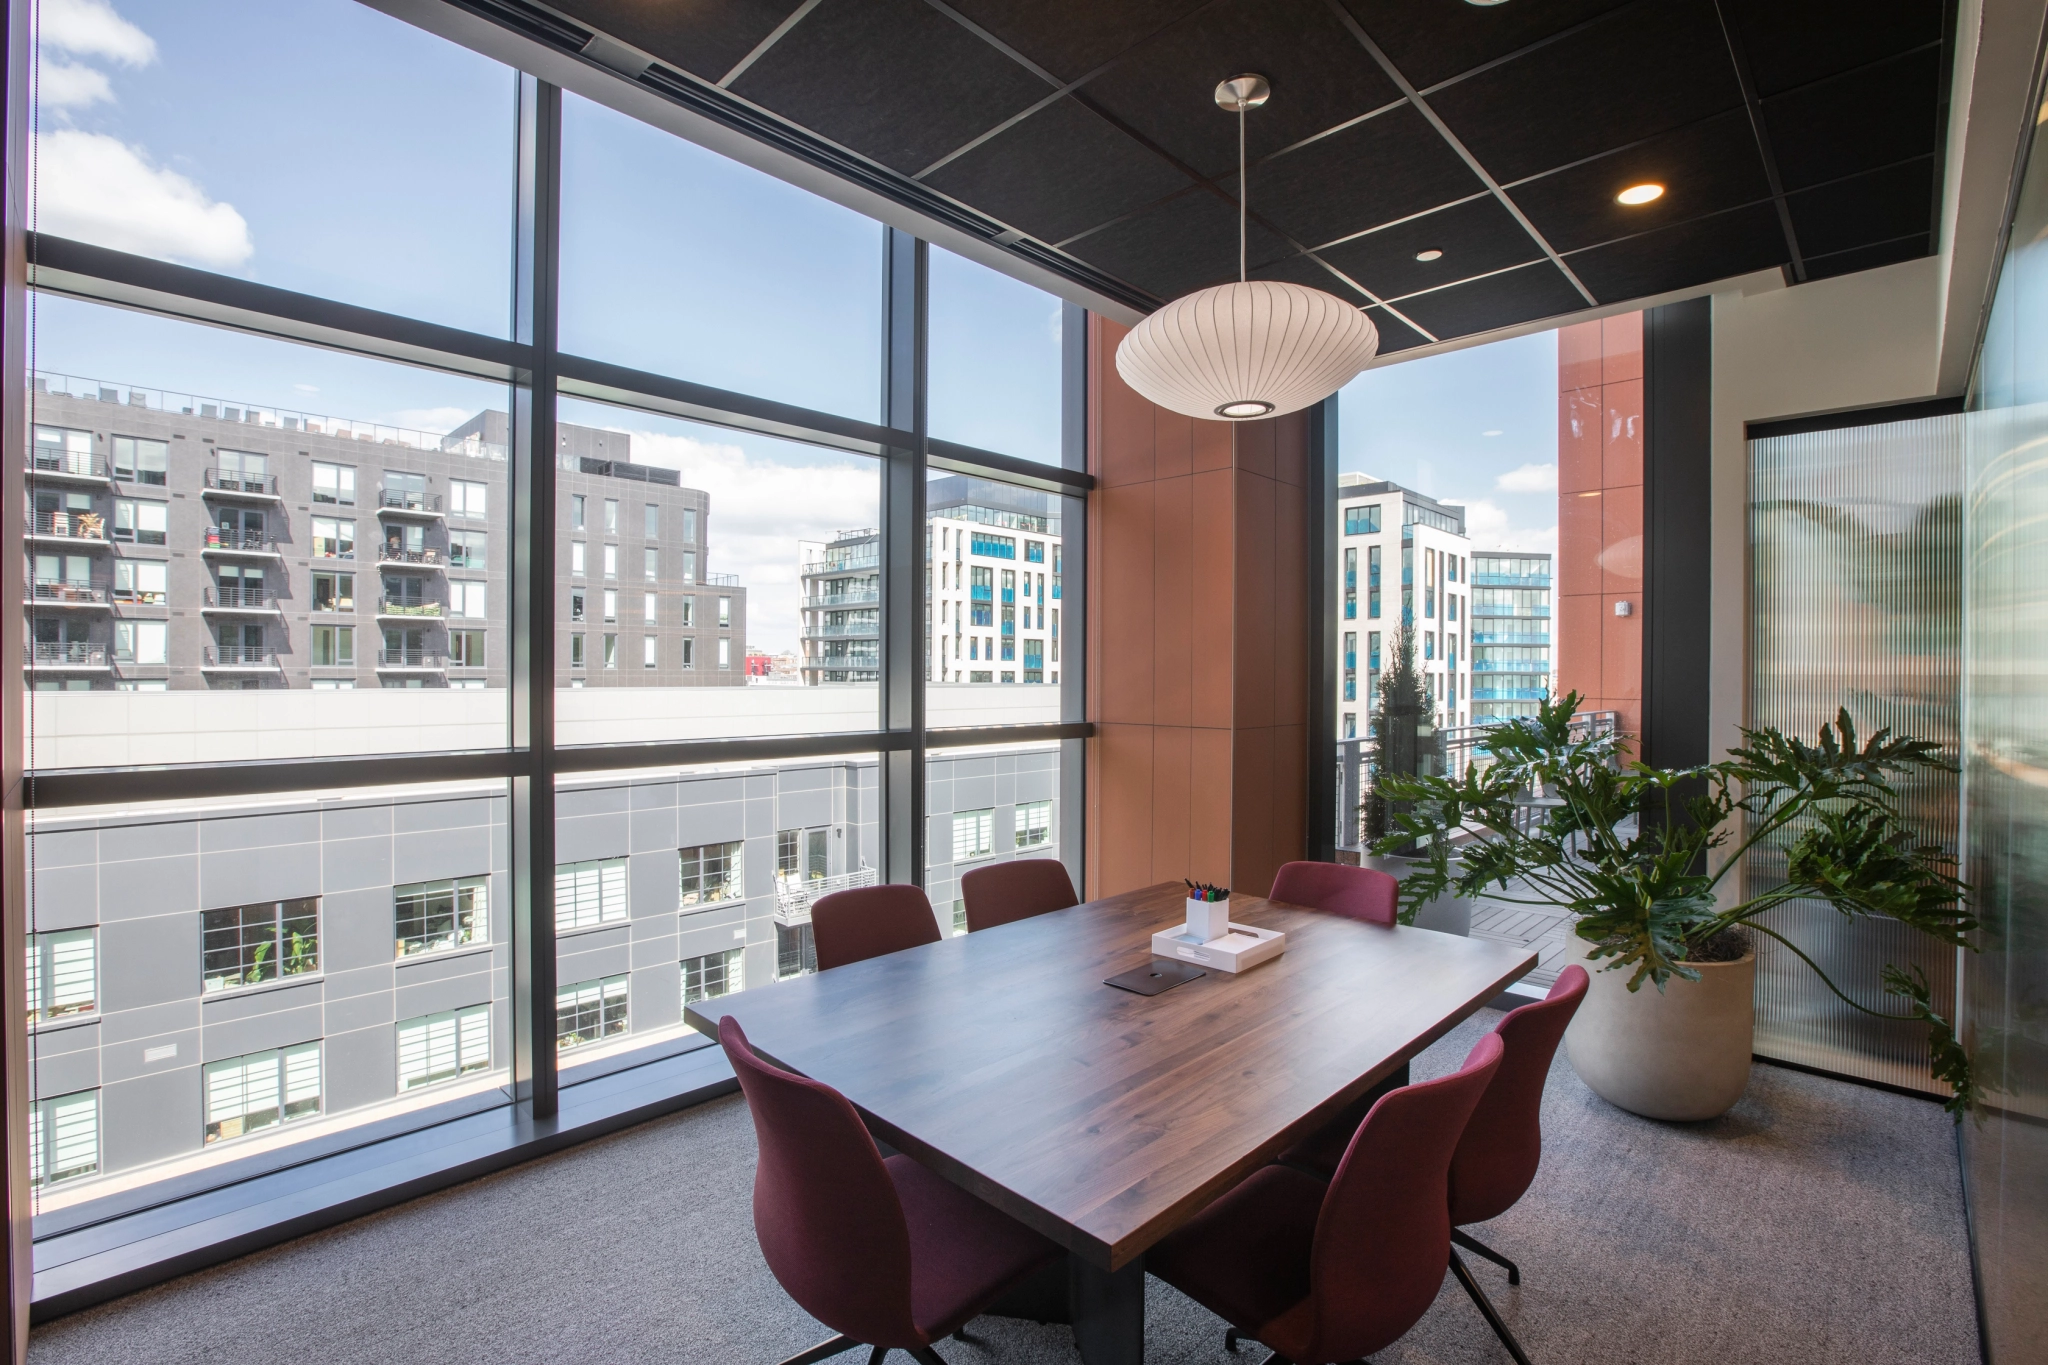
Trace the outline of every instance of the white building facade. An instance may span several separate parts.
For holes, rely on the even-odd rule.
[[[1471,552],[1463,506],[1444,504],[1398,485],[1359,474],[1341,474],[1335,508],[1338,563],[1335,600],[1339,616],[1339,672],[1337,733],[1340,740],[1366,736],[1383,668],[1391,663],[1394,633],[1406,620],[1416,631],[1416,661],[1435,701],[1439,725],[1471,724],[1470,594]]]
[[[957,475],[934,479],[928,488],[927,680],[940,683],[1057,684],[1060,679],[1062,542],[1058,499],[1053,495],[987,480]]]

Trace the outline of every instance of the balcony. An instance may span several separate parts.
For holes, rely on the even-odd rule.
[[[777,874],[777,903],[774,916],[777,925],[792,927],[810,922],[812,904],[820,897],[842,890],[879,884],[878,871],[864,864],[857,870],[826,877],[806,879],[792,874]]]
[[[729,573],[706,573],[702,579],[703,583],[710,586],[729,587],[736,587],[740,585],[740,575]]]
[[[25,461],[25,471],[39,480],[60,480],[103,485],[112,482],[105,458],[92,454],[37,447],[28,454]]]
[[[203,651],[202,670],[216,672],[274,672],[280,667],[275,649],[266,645],[222,644],[208,647]]]
[[[209,468],[204,471],[203,498],[226,498],[281,503],[283,500],[277,489],[277,482],[274,476],[258,475],[235,471],[225,471],[218,468]]]
[[[238,531],[230,528],[211,527],[206,531],[202,554],[209,556],[257,556],[281,560],[283,556],[275,540],[259,532]]]
[[[399,598],[379,597],[376,614],[379,619],[399,620],[442,619],[444,611],[444,604]]]
[[[1525,617],[1539,619],[1548,619],[1551,614],[1551,608],[1547,605],[1524,607],[1476,603],[1471,606],[1469,614],[1473,617],[1497,618],[1502,617]]]
[[[441,496],[385,489],[378,493],[377,510],[379,515],[437,520],[443,519]]]
[[[804,608],[816,610],[854,608],[879,605],[881,598],[880,589],[860,589],[843,594],[807,597],[802,604]]]
[[[90,584],[66,580],[38,579],[29,584],[25,597],[25,604],[37,608],[68,607],[106,609],[110,607],[108,590]]]
[[[430,572],[445,572],[447,566],[440,551],[433,549],[409,550],[387,542],[378,546],[378,559],[380,566],[406,570],[414,570]]]
[[[804,561],[800,572],[805,576],[825,575],[879,568],[880,562],[879,550],[871,547],[862,551],[844,554],[829,554],[823,558]]]
[[[256,585],[224,585],[205,589],[202,614],[256,614],[279,615],[282,610],[275,592],[266,586]]]
[[[1472,586],[1548,589],[1552,584],[1552,576],[1548,574],[1534,575],[1514,575],[1483,573],[1472,573],[1471,578]]]
[[[858,622],[852,623],[830,624],[805,627],[804,638],[825,639],[879,639],[880,627],[879,622]]]
[[[376,666],[379,672],[445,673],[447,669],[446,655],[423,649],[380,649]]]
[[[75,641],[58,642],[33,642],[24,646],[24,664],[30,668],[40,670],[83,670],[106,671],[109,667],[106,644]]]
[[[108,543],[105,519],[99,513],[67,511],[38,511],[28,514],[26,528],[31,539],[74,544],[104,545]]]

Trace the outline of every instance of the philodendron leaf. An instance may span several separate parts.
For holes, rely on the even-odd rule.
[[[1887,964],[1881,973],[1887,993],[1907,1000],[1913,1017],[1926,1023],[1929,1031],[1930,1071],[1933,1078],[1951,1085],[1951,1096],[1943,1107],[1958,1119],[1981,1099],[1969,1056],[1956,1037],[1950,1023],[1933,1010],[1930,986],[1922,970],[1916,965],[1908,972]]]

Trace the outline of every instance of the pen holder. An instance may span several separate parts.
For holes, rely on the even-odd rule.
[[[1186,923],[1188,933],[1199,942],[1206,943],[1222,937],[1229,933],[1229,899],[1208,902],[1190,897],[1187,901]]]

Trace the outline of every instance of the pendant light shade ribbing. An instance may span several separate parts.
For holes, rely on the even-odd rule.
[[[1377,354],[1377,329],[1361,310],[1325,292],[1286,282],[1250,280],[1200,290],[1169,303],[1145,319],[1119,345],[1115,362],[1121,378],[1147,400],[1176,412],[1204,419],[1249,420],[1302,410],[1329,396],[1358,374]]]

